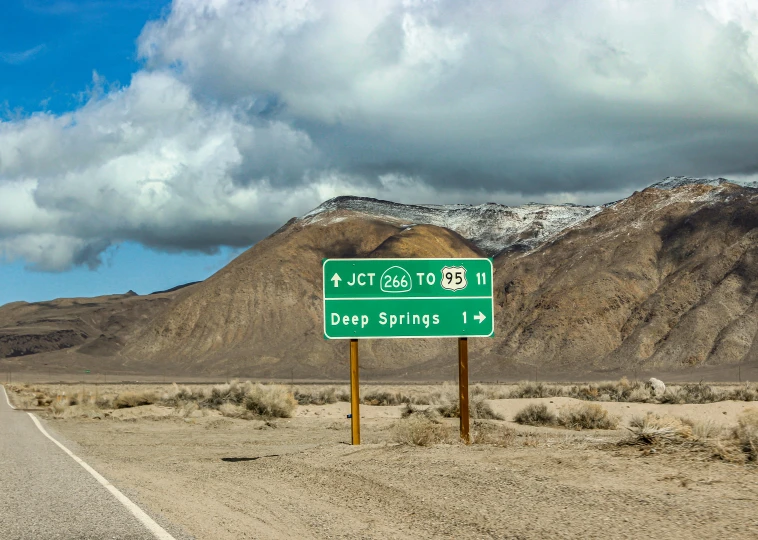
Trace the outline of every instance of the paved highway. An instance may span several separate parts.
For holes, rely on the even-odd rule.
[[[86,539],[169,540],[174,538],[150,518],[103,478],[89,470],[41,431],[27,412],[12,409],[7,402],[4,388],[0,387],[0,540],[34,540],[43,539],[82,540]],[[44,424],[40,424],[51,436],[55,436]]]

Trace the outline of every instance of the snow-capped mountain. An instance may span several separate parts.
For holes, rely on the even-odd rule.
[[[395,221],[407,227],[422,224],[426,224],[444,227],[454,231],[475,244],[488,255],[493,256],[507,249],[529,250],[539,246],[564,229],[582,222],[602,210],[601,206],[582,206],[570,204],[556,205],[532,203],[520,206],[508,206],[492,203],[477,205],[406,205],[372,198],[341,196],[327,201],[301,218],[304,224],[326,224],[343,219],[339,211],[348,211]]]
[[[506,250],[528,251],[537,248],[566,229],[584,222],[605,208],[620,203],[623,199],[598,206],[586,206],[571,204],[560,205],[531,203],[520,206],[509,206],[493,203],[477,205],[408,205],[372,198],[349,196],[339,196],[325,202],[299,219],[304,224],[328,224],[345,218],[339,212],[346,211],[389,220],[408,227],[420,224],[426,224],[444,227],[456,232],[476,245],[490,257]],[[670,191],[681,187],[698,184],[718,187],[728,182],[749,188],[758,188],[758,182],[733,181],[722,178],[695,178],[683,176],[670,176],[648,187]]]
[[[745,181],[733,180],[722,178],[697,178],[682,176],[671,176],[665,178],[661,181],[653,184],[649,187],[655,188],[669,190],[688,185],[700,184],[704,185],[719,186],[725,183],[731,183],[739,185],[743,187],[752,188],[758,188],[758,182],[752,181]]]

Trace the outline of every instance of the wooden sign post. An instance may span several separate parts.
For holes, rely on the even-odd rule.
[[[351,393],[351,423],[352,445],[360,445],[360,406],[359,383],[359,366],[358,343],[358,339],[351,339],[350,344],[350,371]]]
[[[468,347],[467,338],[459,338],[458,342],[459,374],[459,398],[460,420],[460,437],[466,444],[470,444],[469,423],[469,403],[468,380]]]

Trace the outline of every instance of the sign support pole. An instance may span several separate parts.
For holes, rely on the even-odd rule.
[[[460,399],[459,403],[460,415],[460,437],[466,444],[470,444],[469,421],[469,403],[468,380],[468,345],[467,338],[463,337],[458,340],[459,372],[459,395]]]
[[[360,445],[360,419],[359,402],[360,398],[359,391],[359,366],[358,343],[358,339],[350,339],[350,370],[351,392],[351,423],[352,445]]]

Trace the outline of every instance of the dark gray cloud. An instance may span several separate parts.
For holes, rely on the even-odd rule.
[[[79,264],[98,265],[103,248],[130,239],[158,249],[213,251],[221,245],[246,246],[330,196],[349,193],[413,202],[501,202],[514,204],[534,200],[596,203],[617,198],[667,175],[748,176],[756,173],[754,141],[758,139],[758,37],[758,6],[736,0],[580,1],[541,0],[533,1],[385,0],[380,2],[176,0],[164,19],[147,24],[137,46],[145,65],[128,86],[96,93],[79,109],[60,116],[41,114],[0,123],[0,251],[6,259],[22,258],[42,269],[62,269]]]

